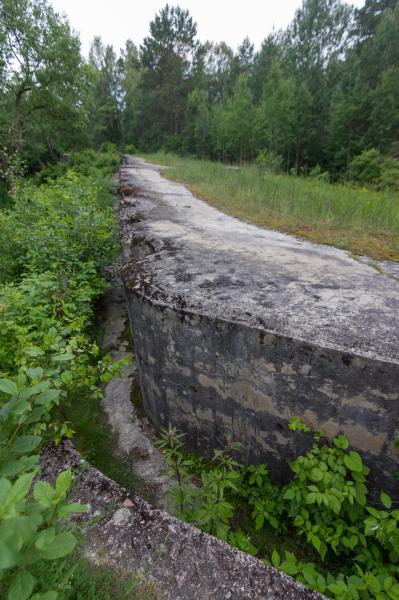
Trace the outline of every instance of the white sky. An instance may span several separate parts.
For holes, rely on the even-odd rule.
[[[259,48],[262,41],[273,29],[285,28],[291,21],[297,8],[302,4],[300,0],[169,0],[170,5],[178,4],[183,8],[188,10],[198,26],[198,36],[201,41],[225,41],[235,49],[246,36]],[[66,14],[71,25],[81,36],[83,53],[87,55],[91,40],[96,35],[100,35],[106,44],[112,44],[117,52],[129,37],[138,46],[149,31],[149,24],[153,17],[168,2],[160,0],[50,0],[56,11]],[[364,5],[364,0],[352,0],[352,4],[358,7]]]

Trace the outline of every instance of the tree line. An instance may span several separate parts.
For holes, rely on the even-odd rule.
[[[20,151],[32,166],[58,156],[62,152],[87,146],[98,148],[108,141],[120,146],[129,144],[143,151],[164,150],[231,162],[259,159],[288,172],[306,173],[313,169],[328,172],[332,179],[345,177],[354,159],[365,152],[375,152],[374,156],[399,157],[399,0],[368,0],[360,10],[339,0],[304,0],[287,29],[269,33],[258,51],[247,37],[235,51],[223,42],[200,42],[196,25],[188,11],[168,4],[151,21],[149,34],[139,47],[130,39],[119,53],[98,38],[93,41],[88,60],[82,58],[79,40],[65,19],[56,14],[46,0],[0,0],[0,140],[4,151]]]

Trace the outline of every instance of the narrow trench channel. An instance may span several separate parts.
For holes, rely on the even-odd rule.
[[[104,387],[102,398],[75,399],[68,411],[68,418],[75,433],[73,440],[75,446],[84,458],[103,473],[127,489],[130,493],[138,495],[156,506],[166,508],[165,494],[168,484],[163,457],[154,445],[155,434],[145,416],[139,382],[124,292],[121,285],[115,285],[106,291],[97,306],[93,334],[104,354],[110,354],[113,360],[127,359],[128,363],[120,378],[116,377]]]

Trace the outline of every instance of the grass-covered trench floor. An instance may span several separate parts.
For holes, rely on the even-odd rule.
[[[147,160],[170,167],[163,175],[169,179],[183,182],[196,195],[225,213],[260,226],[280,230],[319,243],[332,245],[359,255],[366,255],[376,260],[399,261],[399,194],[388,190],[382,191],[329,183],[309,178],[270,174],[254,165],[241,166],[237,169],[228,169],[224,164],[197,159],[181,158],[171,154],[158,153],[139,155]]]

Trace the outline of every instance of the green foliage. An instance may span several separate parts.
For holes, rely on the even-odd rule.
[[[91,176],[83,177],[71,169],[61,178],[49,181],[47,186],[36,188],[31,184],[21,185],[16,196],[11,210],[0,213],[1,232],[0,237],[0,283],[18,277],[24,272],[33,271],[42,273],[49,270],[57,274],[60,284],[60,293],[63,294],[62,288],[71,284],[66,283],[70,277],[81,277],[82,284],[88,279],[94,282],[96,278],[95,272],[103,266],[106,259],[115,249],[115,243],[112,226],[113,220],[113,211],[103,187]],[[98,276],[94,287],[101,286]],[[82,274],[80,266],[83,263],[85,270]]]
[[[187,458],[183,450],[183,436],[173,428],[163,434],[160,445],[168,462],[184,484],[184,490],[178,497],[181,516],[203,529],[252,554],[260,553],[254,543],[264,529],[266,538],[272,529],[284,536],[296,536],[298,550],[306,544],[315,557],[313,562],[299,559],[291,552],[286,551],[283,559],[277,548],[271,554],[271,562],[278,568],[321,593],[339,600],[365,600],[370,598],[396,600],[399,596],[399,510],[393,509],[391,497],[383,491],[380,495],[381,509],[368,504],[366,480],[369,471],[358,453],[350,449],[347,439],[341,434],[328,443],[322,430],[314,432],[312,448],[290,463],[293,476],[290,482],[281,488],[271,483],[266,465],[244,467],[236,462],[230,455],[238,446],[229,440],[224,450],[215,450],[212,462],[199,464],[196,458]],[[290,421],[290,429],[305,434],[311,433],[309,427],[297,416]],[[193,473],[198,474],[199,466],[200,481],[192,480]],[[241,513],[248,515],[246,519],[240,518]]]
[[[77,540],[71,531],[58,531],[56,525],[62,520],[74,513],[88,511],[87,507],[77,503],[68,504],[65,500],[69,488],[72,482],[72,473],[69,469],[59,474],[54,489],[48,482],[38,480],[33,486],[33,491],[30,495],[34,473],[24,473],[12,481],[3,475],[0,481],[0,594],[8,600],[28,600],[35,590],[36,579],[31,573],[31,567],[40,560],[55,560],[70,554],[76,546]],[[57,598],[57,593],[53,590],[46,589],[46,598]],[[35,594],[33,598],[42,598],[40,594]],[[26,452],[32,448],[25,447]]]
[[[377,187],[389,187],[399,191],[399,160],[391,157],[384,156],[375,148],[370,150],[366,150],[352,160],[349,166],[349,174],[351,179],[363,185],[367,184],[371,184]]]
[[[100,161],[105,171],[93,169],[89,177],[71,169],[57,179],[49,179],[45,186],[19,182],[14,191],[12,207],[0,213],[2,251],[0,297],[0,595],[11,600],[56,598],[62,581],[50,586],[34,575],[34,565],[40,561],[56,561],[71,553],[76,546],[76,538],[61,522],[72,514],[87,510],[78,503],[66,504],[65,499],[73,479],[69,470],[59,474],[54,489],[48,482],[37,480],[32,487],[33,478],[39,473],[39,449],[45,441],[51,439],[57,442],[73,433],[65,417],[71,402],[79,398],[101,397],[100,382],[108,382],[122,367],[123,363],[112,363],[110,356],[101,356],[97,345],[91,341],[88,332],[93,314],[93,301],[104,291],[105,283],[101,274],[104,265],[112,259],[116,250],[113,228],[112,198],[101,181],[114,159],[105,156],[105,151]]]
[[[75,143],[85,121],[82,105],[85,86],[85,72],[80,51],[80,42],[76,35],[72,33],[67,21],[54,11],[45,0],[3,0],[0,4],[0,141],[14,152],[22,152],[32,165],[38,166],[41,160],[67,141],[71,144]]]
[[[40,559],[30,566],[30,571],[36,581],[36,587],[41,598],[48,598],[44,595],[49,588],[56,591],[62,600],[156,600],[157,596],[152,593],[152,589],[143,582],[139,576],[128,579],[122,578],[120,574],[110,569],[96,569],[86,560],[82,558],[77,548],[73,553],[61,559],[51,561]]]
[[[282,158],[278,155],[271,151],[265,150],[261,150],[258,154],[256,158],[256,164],[263,170],[273,173],[280,173],[282,166]]]
[[[135,146],[132,144],[128,144],[124,146],[124,153],[133,155],[136,154],[137,150]]]

